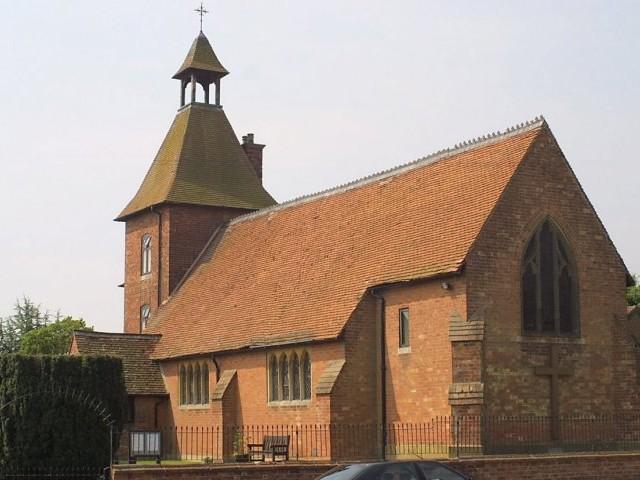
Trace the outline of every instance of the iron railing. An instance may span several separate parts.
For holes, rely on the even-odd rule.
[[[424,422],[379,424],[315,424],[279,425],[181,426],[159,429],[161,441],[160,450],[162,460],[179,460],[187,462],[221,462],[261,460],[251,456],[250,444],[262,444],[268,436],[289,437],[289,459],[294,461],[363,460],[394,458],[459,457],[473,455],[526,453],[640,450],[640,415],[608,415],[600,416],[554,418],[549,417],[463,416],[441,416]],[[118,462],[128,461],[127,438],[131,438],[128,432],[123,432],[117,457]]]

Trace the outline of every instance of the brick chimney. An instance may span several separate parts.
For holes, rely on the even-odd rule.
[[[249,133],[242,137],[242,146],[256,173],[261,182],[262,180],[262,174],[263,152],[265,145],[259,144],[254,143],[254,133]]]

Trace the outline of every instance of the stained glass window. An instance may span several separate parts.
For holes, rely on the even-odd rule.
[[[311,399],[311,364],[309,354],[305,351],[302,356],[303,370],[303,387],[304,385],[303,394],[303,399],[307,400]]]
[[[289,374],[289,365],[288,360],[286,355],[282,355],[280,364],[281,382],[281,394],[282,392],[281,400],[286,401],[290,399],[289,392],[290,381]]]
[[[293,400],[300,400],[300,363],[297,353],[292,354],[291,367],[291,383],[292,387],[291,398]]]
[[[209,370],[206,362],[202,367],[202,373],[201,371],[202,379],[202,404],[209,404]]]
[[[578,330],[576,274],[569,247],[564,237],[553,223],[548,218],[540,226],[528,243],[523,260],[522,273],[522,313],[523,331],[533,333],[577,334]]]
[[[279,401],[279,380],[278,363],[275,356],[273,354],[270,359],[269,367],[270,385],[270,401]]]

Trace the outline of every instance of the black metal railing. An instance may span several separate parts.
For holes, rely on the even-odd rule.
[[[525,417],[487,416],[441,416],[424,422],[379,424],[311,424],[289,425],[236,425],[203,427],[180,426],[160,429],[160,459],[165,460],[178,460],[188,462],[225,462],[261,460],[251,456],[251,444],[261,444],[269,437],[289,437],[288,455],[290,460],[298,461],[349,460],[367,460],[389,458],[457,457],[474,455],[525,453],[640,450],[640,415],[602,415],[596,416],[551,418],[536,416]],[[120,462],[129,460],[127,438],[133,438],[126,431],[121,438],[121,446],[116,458]]]

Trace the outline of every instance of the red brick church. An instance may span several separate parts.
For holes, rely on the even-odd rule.
[[[278,204],[262,184],[263,148],[250,133],[239,142],[221,104],[221,81],[228,73],[201,32],[174,78],[180,82],[180,109],[138,190],[116,220],[125,224],[124,334],[75,332],[71,353],[112,353],[123,357],[133,425],[141,429],[176,425],[319,424],[411,423],[448,415],[595,415],[638,411],[636,357],[628,328],[624,289],[633,280],[548,126],[542,118],[453,147],[348,184]]]

